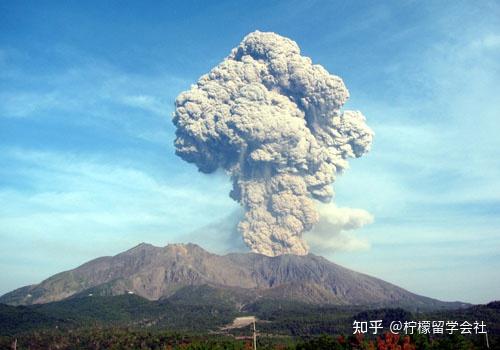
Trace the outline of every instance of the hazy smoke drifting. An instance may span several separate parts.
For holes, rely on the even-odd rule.
[[[173,121],[177,128],[175,145],[177,154],[185,160],[196,164],[201,172],[210,173],[221,167],[232,177],[233,187],[230,196],[244,206],[245,217],[238,226],[245,242],[253,251],[272,256],[288,253],[303,255],[308,253],[308,247],[302,238],[302,233],[311,229],[319,218],[313,199],[328,203],[333,195],[332,183],[336,174],[347,167],[347,158],[360,156],[370,149],[373,133],[365,123],[365,117],[358,111],[339,111],[349,95],[341,79],[328,73],[321,65],[312,65],[311,58],[300,56],[300,49],[294,41],[275,34],[256,31],[246,36],[242,42],[227,58],[205,75],[188,91],[181,93],[177,98]]]
[[[351,231],[359,229],[368,224],[372,223],[374,219],[370,213],[362,209],[351,208],[347,207],[337,207],[333,204],[319,204],[318,207],[320,217],[319,221],[312,230],[306,233],[305,238],[315,253],[326,254],[338,251],[356,251],[369,249],[370,245],[368,241],[357,237]]]

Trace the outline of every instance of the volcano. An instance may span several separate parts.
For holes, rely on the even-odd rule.
[[[101,257],[90,261],[72,270],[59,273],[37,284],[19,288],[0,297],[0,303],[15,305],[27,305],[53,302],[84,295],[108,296],[128,294],[134,294],[150,300],[160,300],[181,294],[204,299],[204,293],[216,290],[237,304],[242,305],[264,299],[295,301],[318,305],[322,304],[341,305],[364,305],[372,307],[401,307],[413,310],[429,310],[458,308],[467,305],[459,302],[446,302],[418,295],[392,284],[376,278],[344,268],[320,256],[310,254],[302,256],[294,255],[283,255],[272,257],[254,253],[233,253],[225,255],[212,254],[195,244],[171,244],[161,248],[144,243],[114,256]]]

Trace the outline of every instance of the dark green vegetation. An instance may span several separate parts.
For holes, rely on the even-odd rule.
[[[88,349],[122,349],[127,350],[148,349],[223,350],[237,350],[252,349],[252,339],[240,339],[227,335],[213,334],[209,335],[189,334],[121,328],[107,328],[91,327],[73,330],[63,330],[55,329],[21,334],[16,337],[18,349],[44,350],[49,349],[71,350]],[[418,335],[402,336],[386,333],[377,337],[349,336],[337,336],[325,335],[302,338],[281,337],[265,335],[259,335],[257,342],[257,349],[262,350],[349,350],[355,349],[364,350],[471,350],[486,348],[485,338],[474,336],[469,337],[460,335],[433,337]],[[14,337],[0,336],[0,349],[12,349]],[[500,349],[499,338],[492,335],[489,343],[491,349]]]
[[[185,288],[166,300],[151,301],[135,295],[127,294],[119,296],[83,296],[52,303],[24,306],[12,306],[0,304],[0,325],[1,345],[6,349],[16,336],[19,341],[19,348],[44,349],[57,343],[60,349],[164,349],[168,346],[189,349],[245,349],[249,341],[234,339],[235,336],[250,335],[249,327],[223,332],[219,328],[230,323],[236,316],[253,315],[258,317],[257,325],[259,332],[260,349],[333,349],[370,348],[367,340],[355,344],[354,338],[345,338],[345,343],[339,343],[338,335],[352,333],[352,323],[354,319],[358,321],[380,319],[387,321],[396,320],[432,320],[483,321],[487,324],[491,346],[498,346],[500,330],[500,302],[454,310],[413,313],[400,309],[372,309],[360,306],[314,305],[304,303],[263,299],[249,304],[237,311],[224,293],[209,287],[201,286],[194,288]],[[413,336],[411,342],[418,349],[444,349],[471,348],[473,343],[478,349],[484,339],[478,336],[441,337],[431,342],[425,337]],[[403,337],[398,341],[403,344]]]
[[[0,304],[0,334],[4,335],[15,334],[21,331],[26,331],[57,328],[62,329],[71,329],[90,325],[108,327],[125,327],[164,329],[172,329],[178,331],[207,331],[219,325],[229,324],[234,318],[237,312],[223,304],[216,304],[212,305],[196,303],[189,304],[179,303],[173,303],[167,300],[155,302],[133,295],[124,295],[120,296],[96,296],[68,299],[58,302],[28,306],[12,306]]]
[[[117,349],[115,350],[128,349],[132,350],[139,349],[190,349],[194,350],[213,349],[220,350],[224,349],[233,350],[246,349],[244,341],[239,341],[227,336],[216,336],[182,335],[169,332],[157,332],[134,330],[123,328],[102,328],[94,327],[82,329],[66,331],[57,330],[45,331],[38,331],[28,334],[22,334],[17,337],[17,345],[18,349],[42,350],[51,349],[65,349],[69,350],[98,349]],[[0,337],[0,349],[11,349],[12,343],[12,337]]]

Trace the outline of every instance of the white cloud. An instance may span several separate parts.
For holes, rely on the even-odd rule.
[[[61,108],[64,106],[63,102],[57,94],[51,92],[35,93],[19,93],[5,92],[0,95],[0,101],[1,105],[0,110],[0,117],[18,117],[20,118],[25,117],[39,111],[42,111]]]
[[[320,221],[315,226],[312,231],[306,233],[305,238],[307,242],[311,247],[311,251],[323,254],[338,251],[353,251],[366,250],[370,248],[369,242],[365,239],[358,238],[353,233],[345,231],[353,231],[373,222],[373,216],[365,210],[345,207],[338,208],[333,204],[319,204],[318,208],[320,215]]]
[[[145,110],[158,115],[162,117],[168,117],[169,113],[168,112],[171,106],[164,101],[161,100],[157,97],[149,95],[129,95],[122,98],[123,103],[127,105]]]
[[[500,35],[496,34],[488,34],[483,37],[472,42],[471,47],[475,49],[495,49],[500,48]]]
[[[158,130],[167,130],[171,127],[170,118],[176,93],[187,86],[183,80],[169,73],[150,75],[125,72],[108,63],[84,57],[78,57],[72,67],[46,74],[43,70],[36,74],[25,72],[21,65],[12,62],[2,63],[2,51],[0,51],[0,65],[2,65],[2,76],[7,83],[6,87],[0,94],[0,118],[18,118],[54,121],[60,120],[65,123],[77,126],[89,126],[95,128],[112,128],[126,133],[129,137],[140,138],[157,143],[164,143],[169,139],[163,134],[158,136]],[[16,86],[29,86],[21,89]]]
[[[138,241],[146,241],[161,245],[173,238],[207,224],[216,218],[221,217],[234,208],[233,202],[224,195],[213,195],[228,192],[230,184],[214,175],[205,180],[202,175],[192,174],[190,180],[198,180],[189,187],[183,185],[183,173],[178,173],[169,178],[159,178],[136,168],[101,158],[50,152],[40,152],[2,149],[2,153],[11,159],[18,175],[27,183],[21,188],[0,189],[0,202],[9,204],[0,208],[0,237],[23,237],[27,240],[57,241],[64,245],[69,241],[77,241],[79,245],[90,247],[98,241],[107,246],[113,246],[114,242],[126,240],[128,244],[119,244],[123,249]]]

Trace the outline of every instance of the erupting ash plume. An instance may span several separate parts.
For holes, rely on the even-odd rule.
[[[321,66],[312,64],[311,59],[300,55],[300,49],[294,41],[275,34],[256,31],[248,35],[221,63],[199,79],[197,83],[177,97],[173,122],[177,128],[175,144],[176,154],[188,162],[195,163],[201,172],[210,173],[221,167],[231,176],[233,187],[230,196],[245,208],[245,216],[238,226],[245,242],[253,251],[271,256],[289,253],[301,255],[307,254],[308,246],[302,238],[303,232],[310,230],[320,217],[313,201],[329,202],[333,195],[332,184],[337,174],[347,167],[347,158],[361,156],[370,149],[373,133],[365,123],[365,117],[358,111],[339,111],[350,95],[340,78],[330,74]]]

